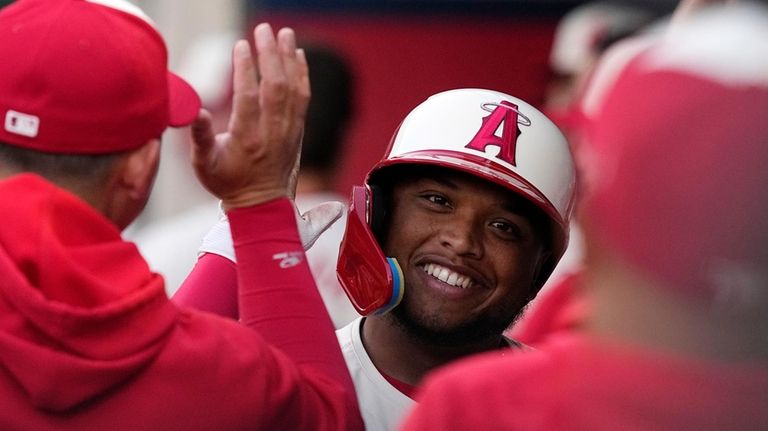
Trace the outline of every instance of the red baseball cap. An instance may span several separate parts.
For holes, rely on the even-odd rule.
[[[611,83],[601,82],[603,96],[593,114],[586,141],[591,158],[587,196],[583,210],[593,238],[614,251],[632,266],[677,291],[709,301],[723,299],[747,303],[766,296],[768,279],[768,201],[765,190],[768,178],[768,7],[748,5],[712,10],[650,41],[626,61]]]
[[[167,69],[167,50],[163,39],[150,19],[136,6],[123,0],[18,0],[0,10],[0,54],[3,64],[0,70],[0,142],[12,145],[51,153],[104,154],[134,149],[159,136],[169,126],[179,127],[190,124],[195,118],[201,105],[198,95],[190,85]]]

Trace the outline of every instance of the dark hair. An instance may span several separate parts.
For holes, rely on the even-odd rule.
[[[87,182],[95,184],[102,183],[106,180],[112,169],[122,153],[116,153],[101,155],[62,154],[44,152],[12,145],[0,142],[0,164],[14,171],[35,173],[48,179],[56,181],[70,181]]]
[[[352,113],[353,78],[350,66],[342,54],[329,47],[317,45],[309,45],[304,48],[311,75],[310,83],[312,95],[307,112],[301,158],[301,170],[331,171],[337,161],[346,129]]]

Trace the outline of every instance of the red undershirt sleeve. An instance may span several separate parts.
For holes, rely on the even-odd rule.
[[[177,305],[210,312],[237,320],[239,316],[238,307],[238,292],[237,267],[235,263],[224,257],[210,253],[204,253],[198,260],[194,268],[173,296],[172,301]]]
[[[238,268],[239,300],[240,319],[243,324],[258,331],[269,343],[285,352],[300,366],[308,366],[344,385],[349,394],[355,394],[354,389],[338,345],[333,325],[320,296],[309,268],[296,225],[294,205],[286,197],[250,208],[239,208],[228,211]]]

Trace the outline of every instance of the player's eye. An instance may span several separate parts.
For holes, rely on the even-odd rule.
[[[525,237],[525,230],[516,224],[503,220],[497,220],[490,223],[491,228],[492,228],[502,237],[506,239],[513,240],[519,240]]]
[[[447,205],[448,203],[447,199],[444,197],[440,195],[434,194],[430,194],[423,197],[433,203],[440,205]]]
[[[429,207],[442,210],[445,209],[451,209],[452,205],[448,198],[441,194],[433,192],[427,192],[420,194],[420,198],[424,200]]]

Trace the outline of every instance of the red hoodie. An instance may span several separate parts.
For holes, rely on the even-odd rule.
[[[295,273],[275,272],[254,283],[255,272],[279,266],[275,250],[299,250],[298,261],[303,259],[290,201],[280,200],[230,213],[234,235],[241,239],[236,245],[245,293],[244,314],[251,314],[250,325],[280,343],[281,349],[274,348],[257,332],[228,319],[175,307],[166,296],[161,276],[152,273],[133,244],[123,241],[117,228],[81,200],[34,175],[24,174],[0,182],[0,396],[0,430],[120,430],[361,429],[354,393],[330,323],[305,262],[285,269]],[[293,326],[298,330],[276,334],[267,332],[293,311],[305,317]],[[275,278],[283,282],[279,288],[297,295],[288,309],[285,298],[271,290]],[[306,279],[308,284],[290,282]]]

